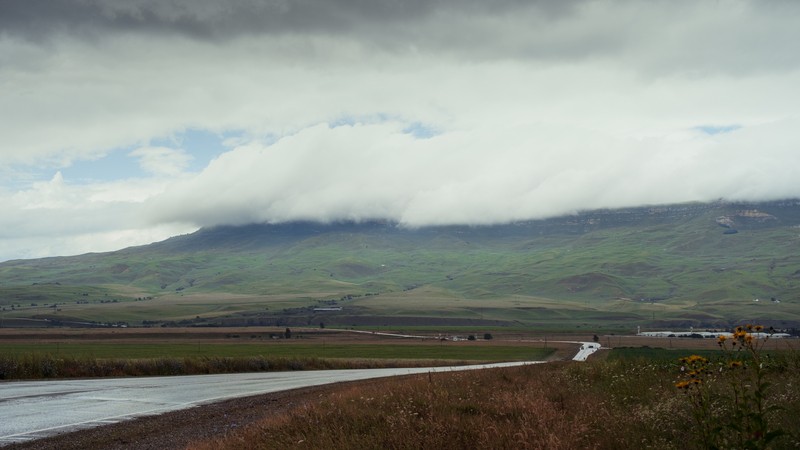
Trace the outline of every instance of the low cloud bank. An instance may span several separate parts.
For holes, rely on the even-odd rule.
[[[187,222],[202,226],[225,224],[272,223],[299,220],[329,221],[387,219],[409,226],[452,224],[490,224],[549,217],[589,209],[725,199],[755,201],[794,197],[800,192],[800,178],[795,176],[795,168],[800,166],[800,152],[795,151],[800,141],[784,139],[798,124],[791,120],[716,134],[690,130],[680,139],[621,139],[601,133],[566,127],[519,125],[441,134],[420,139],[407,131],[407,124],[393,122],[332,126],[322,123],[268,145],[254,142],[223,154],[197,176],[176,183],[145,205],[151,222]]]

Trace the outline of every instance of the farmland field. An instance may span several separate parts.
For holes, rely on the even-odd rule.
[[[285,337],[286,328],[263,327],[217,328],[158,328],[77,329],[57,328],[0,329],[0,354],[5,361],[26,360],[31,365],[30,376],[37,376],[37,365],[62,364],[65,359],[78,366],[97,361],[116,361],[119,366],[123,361],[172,360],[205,364],[212,359],[251,361],[224,370],[235,371],[268,361],[273,370],[282,370],[290,360],[302,361],[305,368],[344,367],[350,364],[360,367],[386,365],[437,365],[454,363],[569,359],[577,352],[578,342],[586,342],[596,338],[604,349],[591,359],[629,359],[634,358],[673,360],[688,351],[709,355],[720,350],[713,339],[659,338],[624,335],[596,335],[580,333],[563,334],[513,330],[483,333],[467,330],[445,332],[419,331],[417,337],[399,337],[377,332],[312,328],[293,328],[289,339]],[[773,339],[765,343],[764,350],[795,350],[798,342],[793,339]]]
[[[218,357],[253,357],[345,358],[439,360],[511,361],[518,360],[539,360],[551,353],[541,348],[528,348],[523,346],[483,345],[390,344],[386,343],[358,344],[317,343],[243,344],[221,343],[210,344],[172,343],[96,343],[43,343],[39,344],[21,343],[0,343],[0,353],[6,356],[35,355],[51,355],[55,357],[90,358],[113,358],[128,359],[151,358]]]
[[[181,375],[201,373],[225,373],[255,371],[447,365],[486,362],[533,360],[570,357],[575,351],[577,344],[527,339],[519,335],[486,340],[483,335],[443,336],[434,335],[406,338],[359,332],[294,328],[287,339],[285,329],[254,328],[202,329],[193,328],[84,329],[0,329],[0,379],[140,375]]]

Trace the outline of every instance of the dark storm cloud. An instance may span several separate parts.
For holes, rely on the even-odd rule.
[[[469,61],[526,60],[546,63],[589,59],[620,62],[650,77],[672,74],[727,72],[736,75],[768,67],[792,70],[800,66],[800,58],[796,58],[797,22],[800,18],[800,2],[734,0],[707,2],[654,0],[649,2],[589,0],[573,1],[544,1],[498,0],[489,2],[476,0],[275,0],[271,1],[235,0],[222,2],[207,0],[3,0],[0,4],[0,37],[9,35],[35,42],[52,41],[66,35],[93,42],[120,35],[185,37],[194,40],[224,44],[241,37],[254,36],[264,40],[284,36],[325,42],[356,43],[369,52],[422,53]]]
[[[441,18],[469,14],[500,14],[528,3],[509,0],[487,2],[477,1],[451,1],[337,0],[323,1],[311,0],[259,1],[237,0],[224,2],[180,0],[163,1],[149,0],[135,0],[122,2],[111,0],[4,0],[0,5],[0,31],[35,40],[63,33],[89,36],[104,32],[159,32],[211,39],[226,38],[255,33],[349,33],[366,26],[378,29],[385,25],[400,27],[433,14],[440,14]],[[544,16],[557,16],[572,8],[559,2],[543,2],[534,6]]]

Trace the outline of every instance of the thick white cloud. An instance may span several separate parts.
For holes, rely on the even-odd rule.
[[[459,223],[486,224],[565,214],[582,209],[715,199],[762,200],[796,196],[800,188],[795,172],[800,165],[799,138],[787,143],[783,137],[799,125],[795,120],[736,130],[717,137],[691,130],[673,140],[628,138],[622,139],[598,132],[584,131],[568,126],[514,124],[499,128],[475,128],[468,132],[448,132],[423,140],[403,131],[403,123],[358,124],[333,127],[322,125],[308,128],[271,145],[251,144],[226,153],[197,176],[175,184],[168,191],[148,202],[154,222],[187,221],[200,225],[233,224],[295,220],[365,220],[384,217],[412,226]]]
[[[581,209],[721,198],[762,199],[800,196],[792,169],[798,166],[800,62],[794,44],[800,41],[800,3],[779,1],[527,2],[369,2],[356,6],[351,2],[300,0],[264,5],[242,0],[219,3],[189,1],[11,0],[0,3],[0,158],[1,247],[0,260],[21,255],[69,252],[79,236],[98,236],[98,242],[117,242],[107,236],[149,236],[165,224],[184,230],[203,225],[312,218],[321,220],[387,218],[414,225],[461,222],[486,223],[547,216]],[[54,174],[81,161],[95,160],[120,150],[137,159],[149,178],[97,183],[68,179],[34,179],[36,173]],[[200,173],[186,173],[193,148],[162,148],[164,139],[189,129],[238,134],[237,142]],[[50,250],[28,251],[32,238]]]

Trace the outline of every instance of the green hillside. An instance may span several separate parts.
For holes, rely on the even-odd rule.
[[[800,325],[800,201],[753,204],[695,204],[585,212],[568,217],[493,226],[455,226],[407,229],[385,222],[324,224],[304,223],[212,228],[150,245],[108,253],[0,263],[0,303],[6,323],[22,318],[85,322],[232,324],[361,326],[534,326],[559,328],[581,326],[621,328],[676,326],[723,326],[745,320],[785,327]],[[320,307],[340,307],[342,311],[313,311]]]

